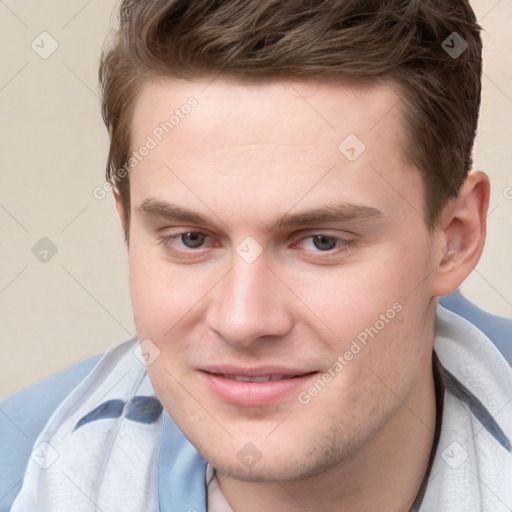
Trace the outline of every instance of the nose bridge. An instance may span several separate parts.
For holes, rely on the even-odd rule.
[[[234,253],[232,268],[217,291],[215,301],[208,314],[210,328],[214,330],[232,344],[241,345],[248,345],[262,336],[275,336],[285,334],[291,327],[291,316],[286,306],[286,300],[279,288],[279,282],[268,268],[265,258],[261,256],[249,263]]]
[[[233,323],[248,327],[250,324],[255,325],[264,316],[267,305],[265,303],[265,297],[269,295],[270,287],[273,286],[269,282],[269,271],[262,257],[252,263],[248,263],[241,258],[235,255],[233,259],[233,266],[223,291],[222,306],[225,315],[230,318]]]
[[[233,269],[228,280],[229,284],[228,296],[233,300],[233,306],[241,312],[259,311],[263,312],[264,304],[262,300],[268,294],[269,289],[272,285],[269,281],[270,272],[264,259],[260,258],[254,262],[248,263],[241,258],[235,257],[233,263]]]

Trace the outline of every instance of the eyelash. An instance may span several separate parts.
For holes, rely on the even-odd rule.
[[[292,240],[292,246],[295,246],[299,242],[311,239],[316,236],[323,236],[337,241],[338,247],[324,251],[320,250],[312,251],[315,257],[325,257],[337,255],[348,250],[357,244],[356,240],[352,239],[347,239],[337,236],[327,234],[320,232],[305,235],[297,236]],[[176,234],[168,235],[164,235],[158,238],[158,244],[163,246],[165,250],[170,251],[176,250],[171,245],[173,241],[178,240],[184,235],[190,233],[204,235],[207,240],[212,238],[206,233],[199,231],[188,230],[186,231],[182,231]],[[190,257],[198,256],[201,251],[205,249],[204,245],[195,249],[183,246],[177,250],[183,254],[190,254]]]

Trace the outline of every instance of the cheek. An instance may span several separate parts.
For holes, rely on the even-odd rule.
[[[405,308],[406,302],[410,302],[409,294],[427,274],[422,255],[418,258],[411,254],[409,260],[403,261],[403,251],[392,247],[384,248],[380,247],[376,252],[352,264],[299,276],[288,275],[289,281],[297,283],[297,294],[304,298],[304,302],[339,336],[350,340],[363,329],[372,325],[379,320],[381,315],[393,319],[397,309]]]
[[[147,337],[159,340],[166,337],[167,333],[190,311],[197,302],[200,291],[200,279],[193,279],[191,274],[186,271],[177,271],[169,263],[164,261],[154,253],[152,248],[139,247],[135,244],[130,247],[129,266],[129,282],[134,318],[139,337]]]
[[[415,368],[423,353],[424,338],[418,334],[430,331],[430,326],[426,325],[430,297],[426,278],[428,271],[424,245],[418,243],[409,247],[405,244],[378,248],[377,252],[351,266],[341,267],[319,279],[311,276],[302,292],[308,300],[308,304],[330,328],[329,343],[331,353],[341,356],[347,378],[358,380],[363,377],[375,379],[371,372],[363,372],[365,367],[395,383],[400,390],[414,372],[397,372],[397,368]],[[363,392],[364,386],[358,384],[355,388]]]

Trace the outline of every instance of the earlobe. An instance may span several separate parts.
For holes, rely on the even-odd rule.
[[[468,175],[459,195],[448,203],[442,215],[440,234],[442,241],[437,258],[437,267],[432,274],[432,296],[438,296],[446,295],[456,290],[471,272],[479,261],[484,245],[486,233],[486,218],[489,201],[489,179],[485,173],[478,171],[472,171]]]

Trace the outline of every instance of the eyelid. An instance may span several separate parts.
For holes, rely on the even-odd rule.
[[[293,234],[292,237],[292,241],[294,242],[315,236],[325,236],[330,238],[334,238],[344,242],[356,241],[354,240],[360,237],[355,233],[343,230],[321,229],[323,228],[317,229],[312,229],[302,230]],[[343,236],[344,233],[347,236]]]
[[[209,230],[195,227],[177,227],[171,228],[168,226],[158,231],[167,231],[167,234],[163,234],[158,237],[158,243],[162,245],[166,250],[175,252],[190,258],[198,257],[209,249],[219,247],[219,243],[215,236],[210,233]],[[356,245],[359,237],[354,232],[342,231],[352,236],[346,237],[340,236],[340,233],[333,233],[328,229],[308,229],[292,234],[292,239],[291,244],[292,248],[307,239],[316,236],[324,236],[335,239],[339,242],[339,247],[323,251],[321,250],[302,249],[303,252],[308,253],[311,257],[319,259],[338,256],[342,253],[349,251],[351,247]],[[200,233],[206,237],[206,243],[209,239],[211,243],[195,248],[189,248],[183,245],[179,242],[179,238],[183,235],[188,233]],[[178,247],[172,246],[177,240],[180,245]]]
[[[189,233],[198,233],[204,235],[207,239],[214,240],[214,237],[209,234],[208,230],[204,230],[196,228],[173,228],[177,230],[176,232],[169,232],[169,227],[160,229],[165,233],[158,235],[158,244],[171,251],[171,244],[178,240],[183,235]],[[183,247],[175,248],[176,251],[192,253],[197,253],[205,249],[209,248],[209,246],[201,246],[197,248],[188,248],[185,246],[181,246]]]
[[[319,262],[332,260],[332,258],[340,257],[348,252],[356,246],[358,242],[357,238],[340,236],[339,234],[333,234],[328,231],[317,230],[306,234],[303,233],[297,236],[292,242],[292,248],[295,248],[302,252],[306,257]],[[338,246],[331,249],[325,250],[300,247],[300,244],[315,236],[323,236],[335,239]]]

